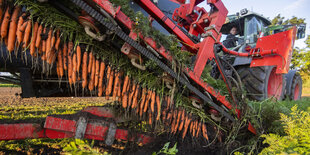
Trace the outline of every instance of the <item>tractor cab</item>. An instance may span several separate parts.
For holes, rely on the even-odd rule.
[[[221,42],[225,42],[226,38],[226,36],[230,34],[230,30],[234,27],[236,27],[238,32],[236,36],[238,41],[237,40],[236,46],[231,49],[233,49],[240,52],[244,52],[246,46],[248,45],[252,47],[255,46],[258,38],[264,36],[264,33],[267,27],[267,26],[271,24],[271,22],[263,16],[253,12],[248,11],[247,9],[243,9],[238,13],[234,15],[231,15],[227,16],[225,24],[222,26],[221,33],[223,34]]]

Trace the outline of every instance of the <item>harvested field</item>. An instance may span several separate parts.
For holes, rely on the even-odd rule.
[[[0,101],[0,123],[36,122],[40,123],[44,122],[46,116],[51,115],[73,114],[81,110],[85,107],[92,106],[103,106],[107,103],[111,103],[111,100],[107,100],[103,97],[100,98],[96,97],[59,97],[37,98],[29,98],[23,99],[17,95],[21,93],[20,88],[16,87],[13,88],[9,87],[1,87],[0,92],[1,96]],[[187,145],[193,141],[189,138],[185,138],[183,142],[180,142],[180,139],[175,136],[164,134],[160,134],[153,143],[142,148],[132,143],[124,143],[119,141],[110,147],[106,146],[103,141],[94,141],[93,145],[91,144],[92,140],[86,141],[81,141],[87,146],[93,146],[89,149],[73,150],[78,152],[72,153],[74,154],[80,152],[88,152],[97,153],[95,152],[117,154],[121,153],[128,154],[151,154],[154,152],[158,152],[167,142],[171,143],[169,147],[173,147],[174,144],[177,143],[180,154],[188,154],[190,150],[192,150],[193,145]],[[69,145],[69,151],[72,144],[84,146],[81,142],[74,139],[63,139],[59,140],[47,139],[29,139],[25,140],[0,141],[0,154],[50,154],[61,154],[65,152]],[[210,151],[214,154],[220,150],[222,146],[219,145],[215,148],[211,148]],[[203,154],[206,149],[199,149],[195,150],[197,154]],[[198,141],[194,143],[198,146],[199,145]]]
[[[87,97],[83,98],[67,97],[33,98],[23,99],[17,95],[21,93],[21,88],[15,87],[0,87],[0,123],[23,122],[31,122],[44,121],[44,119],[47,115],[58,114],[72,114],[88,106],[102,106],[111,101],[108,101],[103,98],[93,98]],[[55,140],[49,139],[29,139],[26,140],[0,141],[0,154],[59,154],[63,152],[63,147],[64,147],[74,141],[74,139]],[[103,153],[107,151],[101,147],[96,150]],[[96,146],[100,146],[102,144],[96,142]]]

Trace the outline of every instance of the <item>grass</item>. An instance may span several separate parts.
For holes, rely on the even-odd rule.
[[[243,130],[239,130],[237,134],[233,136],[232,142],[241,142],[241,146],[232,151],[232,153],[240,151],[246,154],[258,154],[262,149],[266,147],[266,145],[263,145],[262,142],[264,140],[260,135],[269,134],[276,134],[280,136],[285,136],[286,134],[284,128],[283,122],[281,120],[281,114],[288,115],[286,116],[291,116],[292,111],[292,107],[297,106],[297,109],[303,111],[310,111],[310,97],[304,97],[298,101],[292,101],[286,100],[278,102],[271,99],[266,100],[261,102],[257,102],[249,101],[248,104],[251,107],[249,113],[246,113],[244,117],[248,119],[245,120],[249,120],[256,130],[257,134],[255,136],[251,136]],[[234,143],[229,143],[232,144]]]
[[[11,84],[4,84],[0,83],[0,87],[21,87],[19,85]]]
[[[90,101],[84,100],[73,102],[69,100],[61,102],[59,102],[55,101],[39,103],[33,103],[18,105],[20,104],[10,104],[2,105],[0,109],[0,120],[18,120],[37,119],[44,118],[49,115],[53,115],[55,114],[59,115],[66,114],[72,114],[83,109],[83,108],[91,106],[102,106],[111,101],[99,102]]]
[[[282,113],[286,115],[290,115],[291,111],[291,108],[295,105],[297,105],[298,109],[301,110],[305,111],[310,110],[310,98],[308,97],[303,97],[301,100],[297,101],[292,101],[286,100],[278,102],[273,101],[271,100],[267,100],[263,102],[249,102],[249,104],[254,110],[257,115],[259,122],[261,125],[263,129],[262,133],[277,133],[281,135],[284,134],[283,127],[281,124],[280,119],[280,113]]]
[[[310,87],[303,87],[302,91],[302,95],[305,96],[310,96]]]

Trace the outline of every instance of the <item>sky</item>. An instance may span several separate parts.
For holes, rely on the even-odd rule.
[[[270,17],[268,18],[272,19],[280,13],[282,17],[289,18],[295,16],[299,18],[306,18],[307,27],[306,28],[306,38],[310,33],[310,0],[222,0],[229,12],[228,14],[234,14],[245,8],[246,8],[251,11],[253,11],[259,14],[261,14],[265,17]],[[306,47],[306,44],[304,43],[305,39],[304,37],[304,39],[296,40],[295,45],[295,47],[304,48]],[[205,6],[206,2],[203,2],[202,6]],[[210,10],[207,7],[206,10]]]

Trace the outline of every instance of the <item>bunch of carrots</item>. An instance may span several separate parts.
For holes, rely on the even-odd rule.
[[[15,6],[13,7],[7,6],[5,10],[0,9],[1,25],[1,40],[7,47],[7,51],[11,54],[14,50],[17,54],[18,48],[22,48],[26,56],[29,51],[32,58],[37,58],[43,65],[37,65],[42,67],[42,71],[47,73],[52,72],[53,65],[56,64],[56,72],[60,82],[61,80],[68,81],[70,88],[82,88],[84,96],[84,89],[100,97],[105,96],[106,99],[111,99],[118,102],[125,109],[134,113],[142,118],[146,118],[149,125],[153,125],[156,122],[161,122],[165,124],[169,127],[172,134],[182,134],[183,139],[188,132],[193,137],[202,137],[208,141],[207,128],[206,123],[196,118],[190,113],[186,112],[185,108],[175,108],[174,104],[170,96],[164,96],[154,90],[148,88],[138,83],[122,70],[117,69],[108,63],[103,57],[99,58],[93,48],[78,43],[64,37],[61,29],[55,28],[37,20],[31,19],[28,13],[22,12],[22,6]]]

